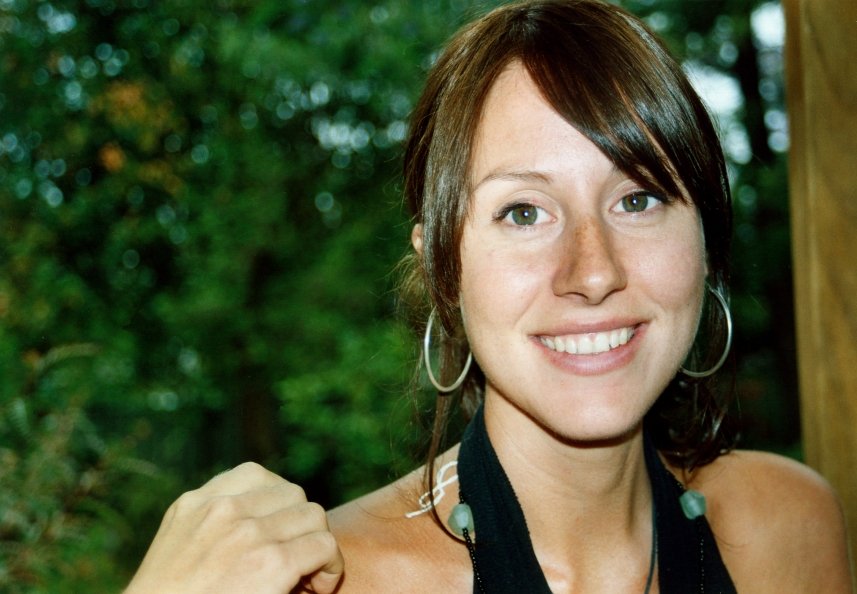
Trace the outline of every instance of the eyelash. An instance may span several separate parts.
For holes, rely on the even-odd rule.
[[[644,190],[638,190],[625,195],[621,198],[617,204],[617,206],[621,206],[626,200],[636,198],[650,198],[664,205],[671,203],[669,199],[663,195],[656,192]],[[624,210],[622,211],[628,214],[637,214],[651,210],[647,203],[647,207],[643,211],[629,210]]]
[[[670,204],[673,201],[668,197],[658,192],[646,190],[637,190],[623,196],[616,206],[621,206],[626,200],[636,198],[648,198],[653,199],[657,202],[666,205]],[[526,208],[532,209],[537,212],[544,210],[534,204],[526,201],[515,202],[505,206],[495,214],[494,219],[497,223],[505,220],[515,211],[519,209]],[[656,206],[647,204],[645,209],[640,211],[621,209],[625,214],[642,214]],[[530,225],[524,224],[513,224],[517,227],[526,227],[532,225],[539,221],[535,220]]]
[[[518,209],[525,208],[529,208],[540,212],[542,209],[536,205],[530,202],[515,202],[504,207],[494,215],[494,220],[497,222],[501,222],[508,218],[511,213]],[[524,227],[529,225],[514,225],[520,227]]]

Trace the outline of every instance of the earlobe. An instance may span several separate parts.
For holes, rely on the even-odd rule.
[[[423,252],[423,227],[421,223],[416,223],[413,228],[411,235],[411,242],[413,247],[419,256],[422,256]]]

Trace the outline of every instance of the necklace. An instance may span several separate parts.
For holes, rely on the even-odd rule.
[[[478,567],[475,546],[471,536],[473,529],[473,516],[469,506],[464,500],[463,496],[460,496],[460,503],[454,507],[450,515],[449,525],[453,532],[463,537],[472,563],[475,587],[480,594],[488,594],[481,577]],[[656,511],[653,503],[652,510],[652,544],[647,579],[643,594],[650,594],[651,586],[653,582],[655,564],[657,557],[658,543],[656,525]]]
[[[534,552],[522,510],[487,436],[481,407],[466,430],[459,449],[458,464],[460,503],[454,507],[449,524],[452,531],[463,537],[473,566],[474,592],[481,594],[510,594],[524,592],[535,594],[547,594],[551,592]],[[685,489],[664,466],[650,440],[645,437],[645,461],[651,484],[653,501],[652,512],[653,531],[649,572],[644,592],[650,593],[657,561],[660,592],[664,594],[735,594],[735,588],[719,554],[716,543],[704,515],[690,517],[683,511],[679,501]],[[474,532],[478,532],[478,541],[474,541]]]

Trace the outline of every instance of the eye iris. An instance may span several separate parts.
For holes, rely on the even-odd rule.
[[[535,223],[537,215],[536,208],[530,205],[525,205],[514,208],[511,212],[513,222],[518,225],[531,225]]]
[[[628,212],[641,212],[645,210],[648,204],[648,197],[642,194],[632,194],[623,198],[623,207]]]

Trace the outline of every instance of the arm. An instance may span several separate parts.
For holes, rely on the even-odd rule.
[[[327,525],[326,515],[321,507],[307,501],[302,489],[255,464],[248,463],[215,477],[199,489],[184,494],[168,509],[152,544],[125,594],[238,592],[287,593],[301,583],[317,594],[329,594],[335,591],[343,573],[343,560],[337,544]]]

